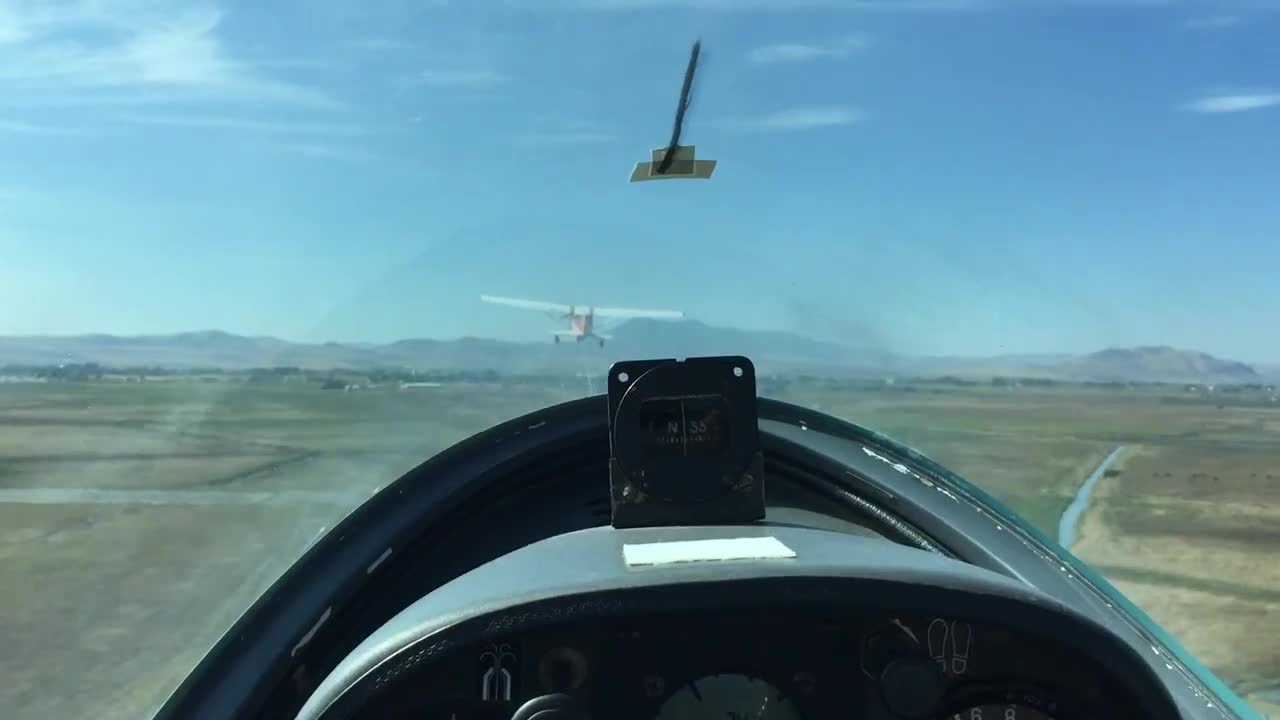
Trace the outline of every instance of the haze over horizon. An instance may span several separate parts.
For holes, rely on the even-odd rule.
[[[1276,9],[1256,2],[950,2],[885,4],[827,0],[796,9],[783,0],[542,0],[514,10],[497,3],[229,2],[113,0],[97,3],[0,0],[0,194],[0,308],[0,335],[165,334],[206,328],[306,342],[386,342],[404,338],[470,336],[542,342],[557,320],[478,302],[484,292],[550,301],[680,309],[709,324],[857,342],[900,355],[1082,354],[1113,347],[1172,346],[1250,362],[1280,363],[1280,295],[1273,278],[1280,261],[1280,208],[1266,188],[1280,186],[1280,83]],[[688,49],[697,36],[706,50],[684,139],[721,164],[710,182],[625,183],[632,166],[666,141]]]
[[[189,337],[193,339],[216,340],[220,338],[262,341],[277,341],[288,345],[313,347],[331,345],[353,348],[366,347],[384,347],[421,341],[448,343],[471,340],[483,342],[515,343],[539,348],[551,344],[545,337],[535,340],[524,338],[495,338],[471,334],[449,337],[425,335],[410,336],[384,341],[349,341],[336,338],[322,339],[300,339],[268,335],[248,335],[215,328],[207,328],[173,333],[147,333],[127,335],[110,333],[41,334],[37,335],[0,335],[0,340],[46,339],[69,341],[99,338],[111,338],[124,341]],[[1017,361],[1038,359],[1057,360],[1104,355],[1111,352],[1166,351],[1182,354],[1202,354],[1218,360],[1241,363],[1268,369],[1280,368],[1280,363],[1232,357],[1197,348],[1176,347],[1166,344],[1098,348],[1081,353],[1061,352],[1013,352],[982,355],[902,355],[900,359],[976,361],[993,360]],[[742,337],[754,342],[776,340],[785,343],[793,339],[817,344],[827,350],[841,346],[854,350],[880,351],[877,347],[845,342],[838,339],[816,337],[784,329],[761,329],[755,330],[727,325],[709,325],[696,319],[688,318],[682,320],[643,320],[642,323],[675,323],[703,328],[722,338],[724,332],[742,333]],[[618,328],[624,338],[633,338],[633,334],[627,332],[625,320]],[[573,347],[577,343],[566,339],[565,347]],[[594,348],[595,340],[588,340],[584,345]],[[0,344],[0,355],[5,347]]]

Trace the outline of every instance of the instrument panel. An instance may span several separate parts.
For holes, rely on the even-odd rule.
[[[1045,638],[1025,636],[951,617],[889,614],[868,617],[752,611],[724,613],[688,613],[557,626],[464,649],[380,699],[378,711],[366,716],[439,720],[508,720],[528,700],[553,693],[570,695],[588,717],[621,720],[804,720],[895,719],[930,716],[969,720],[1071,720],[1075,718],[1137,717],[1121,687],[1098,675],[1089,661]]]

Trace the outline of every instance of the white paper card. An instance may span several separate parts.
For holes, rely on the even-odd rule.
[[[672,564],[676,563],[754,559],[783,559],[796,557],[796,553],[774,537],[751,537],[741,538],[660,542],[637,544],[624,544],[623,549],[624,560],[628,566]]]

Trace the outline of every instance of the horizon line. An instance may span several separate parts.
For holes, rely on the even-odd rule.
[[[95,337],[105,337],[128,340],[148,338],[170,338],[187,335],[219,335],[254,340],[271,340],[296,345],[320,347],[329,345],[350,346],[385,346],[408,341],[454,342],[476,340],[534,346],[543,345],[539,340],[523,340],[475,335],[463,335],[448,337],[408,336],[382,341],[350,340],[298,340],[271,334],[259,335],[243,334],[216,328],[206,328],[197,330],[128,334],[96,332],[31,334],[0,334],[0,340],[45,339],[71,340]],[[903,354],[888,352],[889,356],[904,359],[964,360],[979,360],[1029,356],[1049,356],[1082,357],[1110,350],[1167,349],[1176,351],[1201,353],[1223,361],[1240,362],[1250,366],[1280,365],[1280,360],[1241,360],[1203,350],[1166,344],[1135,344],[1131,345],[1109,345],[1094,350],[1078,351],[1063,350],[1055,351],[1018,351],[983,355],[947,354]],[[815,337],[790,330],[766,329],[753,330],[726,325],[715,325],[687,317],[676,320],[658,320],[662,322],[695,322],[713,328],[735,330],[746,333],[783,333],[815,342],[848,346],[844,342]]]

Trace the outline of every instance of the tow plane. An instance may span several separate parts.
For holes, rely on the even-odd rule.
[[[557,319],[567,319],[570,327],[566,330],[552,330],[553,341],[558,344],[564,338],[572,338],[579,343],[588,338],[597,340],[601,348],[611,336],[598,333],[596,319],[607,319],[611,320],[637,318],[670,319],[681,319],[685,317],[684,312],[669,310],[655,310],[563,304],[497,296],[481,295],[481,301],[524,309],[542,311]]]

